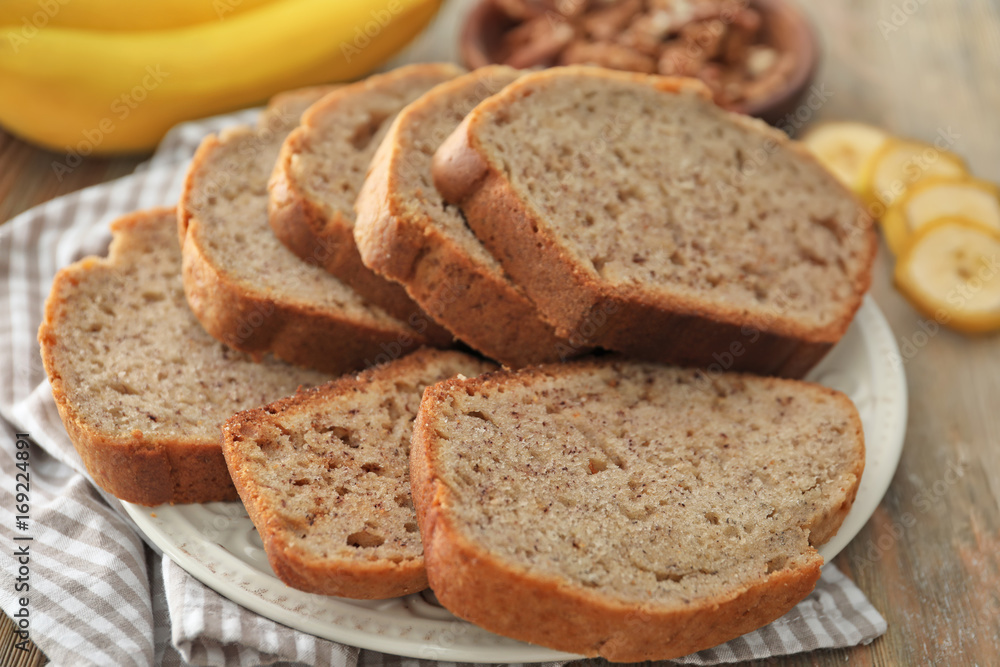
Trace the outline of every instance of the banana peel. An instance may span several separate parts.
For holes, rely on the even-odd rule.
[[[220,113],[261,101],[282,90],[328,82],[353,80],[371,71],[403,48],[425,28],[440,7],[440,0],[289,0],[271,3],[221,20],[168,30],[142,31],[98,31],[50,26],[23,43],[0,39],[0,125],[42,146],[71,155],[108,154],[151,150],[170,127],[181,121]]]
[[[15,27],[15,35],[25,39],[32,38],[37,31],[50,27],[61,27],[98,30],[162,30],[213,21],[221,21],[236,15],[279,0],[25,0],[1,0],[0,5],[0,26]]]

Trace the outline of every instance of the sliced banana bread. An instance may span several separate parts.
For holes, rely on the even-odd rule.
[[[437,84],[461,74],[463,70],[451,64],[421,64],[403,67],[382,75],[375,75],[327,95],[303,114],[301,126],[289,135],[278,158],[270,184],[270,223],[277,237],[298,256],[309,259],[316,256],[317,248],[323,249],[319,264],[368,299],[403,320],[418,316],[427,319],[399,285],[377,275],[363,264],[353,238],[354,203],[376,148],[394,116],[409,103]],[[446,338],[451,337],[442,330],[434,329]]]
[[[483,247],[468,228],[459,209],[444,202],[432,183],[431,166],[433,153],[477,104],[520,76],[518,69],[491,65],[440,84],[400,112],[382,140],[356,203],[355,241],[366,266],[404,286],[411,299],[458,338],[485,355],[511,367],[564,359],[584,352],[568,340],[557,337],[551,325],[543,320],[532,302],[505,275],[499,263]]]
[[[145,505],[233,500],[237,497],[221,451],[221,424],[235,412],[289,395],[301,386],[315,386],[330,377],[268,358],[259,363],[211,338],[202,328],[189,309],[183,291],[175,209],[158,209],[131,214],[112,223],[113,238],[108,258],[89,257],[60,271],[54,281],[39,334],[42,357],[60,414],[69,435],[94,480],[108,492],[124,500]]]
[[[321,268],[326,251],[319,247],[311,261],[302,261],[277,240],[268,225],[266,183],[288,128],[284,121],[268,122],[276,116],[269,112],[262,117],[263,126],[256,128],[236,128],[205,139],[195,155],[185,180],[178,211],[184,259],[184,286],[192,310],[210,334],[233,347],[259,357],[269,352],[286,361],[336,374],[370,365],[379,359],[394,358],[429,341],[430,326],[426,317],[414,318],[413,326],[403,323],[369,302]],[[297,96],[285,99],[298,106],[302,100]]]
[[[302,114],[313,104],[327,94],[343,86],[337,84],[296,89],[280,93],[271,98],[267,106],[262,113],[257,124],[260,129],[269,129],[275,132],[281,132],[285,136],[299,125]]]
[[[696,81],[617,72],[591,67],[566,67],[528,74],[478,106],[435,154],[434,182],[447,200],[461,205],[472,230],[563,336],[585,335],[594,344],[654,360],[801,377],[845,332],[868,287],[876,242],[870,219],[853,196],[800,146],[758,121],[716,108],[704,86]]]
[[[261,537],[273,570],[286,584],[308,592],[354,598],[375,599],[404,595],[427,588],[422,549],[409,488],[409,450],[412,425],[425,386],[461,374],[475,376],[495,366],[458,352],[422,350],[395,362],[309,390],[271,405],[237,414],[224,426],[224,452],[237,489]]]
[[[430,585],[441,603],[458,616],[499,634],[565,651],[623,661],[670,659],[721,643],[779,618],[812,590],[823,562],[814,548],[834,535],[852,504],[865,463],[861,421],[851,401],[836,391],[799,381],[737,374],[706,375],[701,371],[645,363],[604,360],[543,366],[439,383],[426,391],[414,429],[411,454],[411,479]]]

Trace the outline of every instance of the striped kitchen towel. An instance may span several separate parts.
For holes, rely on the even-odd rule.
[[[27,612],[30,635],[55,665],[265,665],[276,664],[369,665],[436,664],[433,660],[406,660],[386,651],[361,650],[274,622],[220,595],[163,555],[154,542],[141,532],[118,501],[93,486],[59,419],[40,360],[36,336],[45,299],[57,269],[89,254],[104,254],[109,238],[108,225],[115,217],[139,209],[176,203],[186,165],[202,137],[225,126],[254,120],[251,111],[178,126],[166,139],[155,157],[131,176],[56,199],[23,214],[0,228],[0,460],[0,522],[8,538],[0,554],[0,567],[5,583],[0,589],[0,606],[11,617],[21,610],[20,597],[30,598]],[[721,646],[675,661],[684,664],[711,665],[870,642],[886,630],[885,621],[850,580],[829,563],[815,591],[783,618],[762,629]],[[16,464],[26,458],[30,464],[30,514],[18,528],[15,491]],[[10,545],[30,544],[26,594],[16,592],[14,583],[20,565]],[[392,649],[425,658],[453,655],[433,652],[439,637],[430,637],[425,651]],[[462,621],[448,620],[455,642],[464,637]],[[468,659],[490,660],[489,643],[478,653],[472,648]],[[18,433],[30,434],[31,444],[18,449]],[[388,636],[380,646],[396,647]]]

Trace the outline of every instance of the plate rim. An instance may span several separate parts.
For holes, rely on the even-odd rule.
[[[875,397],[891,397],[891,414],[880,421],[885,437],[879,439],[878,451],[889,458],[891,469],[885,468],[873,491],[869,493],[870,499],[867,504],[859,504],[856,499],[850,510],[858,509],[856,516],[864,513],[864,518],[851,521],[850,513],[834,536],[817,550],[824,558],[824,564],[831,561],[857,536],[874,514],[889,488],[897,470],[905,442],[908,413],[908,387],[901,355],[890,326],[883,313],[870,294],[866,294],[862,305],[855,318],[865,332],[876,339],[865,337],[867,353],[873,372],[881,368],[886,374],[874,372],[870,380],[877,388],[881,386],[892,387],[892,391],[872,391]],[[871,444],[870,440],[879,435],[865,433],[866,471]],[[875,349],[877,342],[883,346],[880,351]],[[879,352],[884,356],[880,361],[875,355]]]

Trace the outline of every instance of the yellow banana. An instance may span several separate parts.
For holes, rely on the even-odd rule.
[[[276,0],[23,0],[1,0],[0,5],[0,25],[20,29],[22,37],[27,37],[36,30],[48,27],[106,30],[161,30],[226,19]]]
[[[864,188],[860,182],[861,168],[870,156],[882,146],[888,136],[885,132],[875,127],[861,123],[838,121],[824,123],[810,130],[802,140],[806,147],[840,180],[847,186],[859,194]]]
[[[114,32],[51,27],[39,31],[28,41],[13,43],[0,27],[0,123],[12,131],[49,148],[86,155],[151,149],[170,126],[184,120],[219,113],[260,101],[279,91],[324,82],[350,80],[364,75],[396,53],[427,25],[440,6],[440,0],[285,0],[244,12],[227,19],[169,30]]]
[[[903,249],[894,272],[894,284],[919,312],[938,322],[967,333],[986,333],[1000,328],[1000,232],[959,217],[944,217],[924,225]]]
[[[884,142],[866,161],[861,170],[862,196],[878,216],[910,187],[924,179],[937,176],[962,177],[968,174],[964,159],[951,152],[928,143],[891,137]]]
[[[924,179],[906,190],[887,211],[881,222],[886,241],[891,251],[898,255],[907,244],[913,235],[930,222],[943,217],[959,217],[1000,232],[1000,189],[995,184],[967,176],[963,177],[933,177]]]

